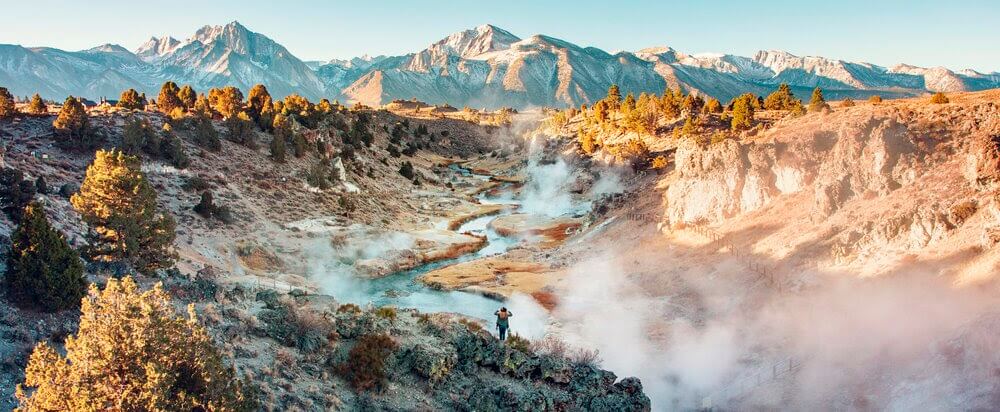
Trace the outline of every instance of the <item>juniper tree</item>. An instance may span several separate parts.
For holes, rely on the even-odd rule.
[[[161,88],[157,100],[157,108],[163,113],[169,114],[176,108],[182,108],[185,106],[178,95],[180,90],[177,85],[177,84],[171,81],[166,81]]]
[[[143,273],[150,273],[157,269],[169,267],[175,258],[172,249],[175,232],[175,222],[171,216],[158,210],[155,191],[142,171],[140,159],[117,150],[97,150],[93,163],[87,169],[85,178],[78,192],[71,197],[71,204],[90,228],[90,244],[87,251],[91,258],[100,261],[124,261]]]
[[[189,110],[193,109],[197,100],[197,94],[193,88],[189,85],[185,85],[178,91],[177,95],[184,109]]]
[[[243,107],[243,94],[238,88],[231,86],[227,86],[221,89],[214,88],[209,90],[208,101],[212,108],[226,119],[233,117],[240,113]]]
[[[258,405],[249,388],[226,363],[211,337],[195,316],[194,307],[188,306],[188,317],[177,316],[172,299],[159,283],[144,293],[129,276],[121,280],[109,279],[103,291],[92,285],[82,303],[78,331],[65,340],[65,356],[43,341],[34,348],[26,367],[24,384],[17,387],[16,394],[20,410],[27,412],[116,410],[123,411],[230,411],[237,412],[258,410]]]
[[[145,98],[139,94],[136,90],[131,88],[122,92],[118,102],[117,107],[127,110],[142,110],[145,106]]]
[[[850,98],[845,98],[841,103],[841,107],[851,107],[855,106],[855,102]]]
[[[94,134],[90,127],[88,115],[82,103],[71,95],[65,101],[56,119],[54,120],[53,125],[57,133],[62,138],[59,142],[65,146],[80,149],[87,149],[93,146],[96,142]]]
[[[6,261],[7,269],[2,284],[7,297],[18,306],[50,312],[79,307],[86,288],[83,265],[77,252],[72,248],[61,234],[50,225],[41,203],[33,202],[23,210],[23,218],[11,237],[11,249]]]
[[[27,110],[28,113],[34,115],[43,115],[48,113],[48,108],[43,99],[36,92],[32,97],[28,105]]]
[[[228,117],[225,121],[225,125],[228,131],[227,139],[253,149],[257,149],[256,137],[252,121],[244,112],[240,112],[236,115]]]
[[[43,176],[39,176],[35,181],[34,185],[35,187],[35,191],[39,194],[43,195],[47,195],[49,191],[47,184]]]
[[[933,95],[931,99],[931,103],[936,104],[945,104],[949,103],[949,100],[944,93],[940,92],[938,92]]]
[[[218,133],[215,128],[210,118],[205,116],[197,116],[195,127],[195,143],[200,146],[214,152],[221,150],[221,143],[218,137]]]

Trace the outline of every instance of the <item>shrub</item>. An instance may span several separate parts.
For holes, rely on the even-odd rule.
[[[51,312],[79,307],[86,290],[83,265],[76,251],[72,249],[61,234],[51,227],[41,204],[36,202],[26,207],[20,224],[11,236],[11,250],[7,258],[7,271],[2,283],[8,297],[20,306]]]
[[[377,309],[376,308],[375,315],[381,318],[386,319],[390,321],[395,321],[397,317],[397,309],[393,307],[388,306],[384,306]]]
[[[200,176],[193,176],[188,178],[182,186],[184,190],[197,192],[206,190],[212,187],[207,180]]]
[[[43,176],[39,176],[35,181],[35,189],[37,193],[43,195],[47,195],[49,191],[47,183]]]
[[[653,159],[651,166],[654,169],[662,169],[668,166],[668,161],[665,156],[661,155],[658,155],[657,157]]]
[[[841,107],[851,107],[855,106],[855,102],[850,98],[845,98],[841,103]]]
[[[949,103],[949,100],[945,94],[941,92],[937,92],[932,96],[931,101],[932,104],[945,104]]]
[[[200,146],[212,151],[219,151],[221,148],[221,143],[218,137],[218,133],[215,128],[210,118],[206,116],[198,116],[196,121],[195,130],[195,143]]]
[[[869,97],[868,101],[873,104],[878,104],[882,102],[883,100],[881,96],[879,95],[873,95]]]
[[[19,222],[26,206],[31,202],[35,195],[37,186],[31,182],[24,179],[23,174],[20,170],[11,168],[0,169],[0,208],[15,223]]]
[[[471,332],[475,333],[479,333],[485,330],[482,325],[478,322],[469,320],[464,318],[458,320],[458,324],[459,323],[463,325]]]
[[[960,225],[977,212],[978,208],[977,204],[975,200],[968,200],[954,205],[951,209],[951,219],[956,225]]]
[[[402,163],[398,173],[409,180],[413,180],[415,177],[415,173],[414,169],[412,165],[408,160]]]
[[[17,395],[22,411],[70,411],[111,409],[128,411],[151,410],[216,410],[249,411],[256,410],[258,406],[249,388],[224,361],[207,332],[199,323],[189,307],[189,318],[177,317],[169,296],[159,284],[149,291],[141,292],[133,280],[128,277],[121,281],[110,279],[103,292],[91,285],[89,296],[83,302],[78,333],[66,339],[65,357],[43,341],[36,346],[26,367],[24,387],[18,386]]]
[[[348,304],[340,305],[337,310],[337,313],[352,313],[356,314],[361,312],[360,307],[356,305],[351,303],[346,303]]]
[[[601,361],[599,354],[599,351],[595,349],[578,348],[570,353],[570,361],[576,365],[596,367]]]
[[[531,354],[531,344],[528,339],[524,338],[517,334],[512,334],[507,337],[506,344],[510,347],[514,349],[522,352],[526,354]]]
[[[552,335],[550,335],[533,343],[532,347],[532,351],[536,353],[550,355],[558,357],[565,357],[568,347],[565,342]]]
[[[257,148],[256,136],[254,124],[244,112],[239,113],[226,119],[225,124],[228,131],[227,137],[229,140],[242,145],[253,150]]]
[[[387,379],[386,366],[388,359],[399,346],[389,336],[382,334],[370,334],[361,336],[353,348],[349,351],[347,360],[340,368],[343,375],[357,391],[365,391],[373,389],[380,390],[384,385]]]

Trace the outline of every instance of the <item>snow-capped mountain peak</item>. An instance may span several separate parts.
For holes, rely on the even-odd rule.
[[[180,46],[182,42],[172,37],[168,36],[164,36],[160,38],[152,37],[139,47],[135,52],[136,55],[145,60],[151,59],[168,54]]]

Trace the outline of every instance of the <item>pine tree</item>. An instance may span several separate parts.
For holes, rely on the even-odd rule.
[[[802,103],[792,94],[790,86],[783,82],[776,91],[767,96],[763,103],[762,107],[767,110],[795,110],[797,106]]]
[[[44,115],[48,113],[48,108],[43,99],[36,92],[32,97],[28,105],[27,110],[28,113],[34,115]]]
[[[184,106],[178,95],[180,90],[176,84],[171,81],[167,81],[162,86],[157,99],[157,107],[160,112],[167,114],[171,113],[175,108],[183,108]]]
[[[619,88],[617,84],[613,84],[609,87],[607,95],[605,99],[608,103],[608,108],[612,111],[619,111],[622,99],[621,94]]]
[[[626,95],[621,107],[621,112],[627,115],[628,114],[635,110],[636,106],[636,100],[633,94],[631,92]]]
[[[190,160],[183,148],[183,145],[180,139],[173,131],[169,124],[164,124],[160,148],[160,156],[169,161],[171,165],[178,169],[186,169],[190,164]]]
[[[117,107],[127,110],[143,110],[145,107],[145,99],[134,89],[130,89],[123,91],[120,96]]]
[[[12,117],[17,113],[14,97],[12,95],[5,87],[0,87],[0,120]]]
[[[276,134],[275,134],[272,139],[269,147],[272,160],[278,163],[285,163],[286,159],[286,145],[285,138]]]
[[[41,203],[33,202],[24,209],[22,221],[11,236],[11,250],[7,258],[7,271],[3,281],[3,288],[11,301],[22,307],[52,312],[79,307],[86,288],[83,265],[77,252],[73,250],[63,236],[50,225]]]
[[[66,146],[81,149],[87,149],[91,147],[96,143],[94,134],[90,129],[90,125],[88,115],[82,103],[75,98],[71,96],[66,99],[53,125],[56,131],[62,138],[61,143]]]
[[[25,370],[25,381],[16,391],[20,411],[93,411],[104,410],[127,411],[254,411],[259,407],[248,385],[229,367],[208,333],[195,316],[194,307],[189,305],[187,318],[177,315],[172,299],[159,283],[148,291],[142,292],[130,276],[122,280],[109,279],[103,291],[91,285],[87,298],[82,299],[81,314],[77,333],[66,338],[64,356],[43,341],[34,348]]]
[[[703,113],[721,113],[723,110],[720,101],[714,98],[709,98],[706,102],[703,108]]]
[[[816,112],[824,110],[829,108],[829,106],[825,100],[822,91],[819,87],[816,87],[813,92],[810,101],[809,107],[809,111]]]
[[[190,110],[194,108],[197,98],[197,94],[193,88],[189,85],[185,85],[178,91],[177,95],[182,105],[185,109]]]
[[[731,124],[732,130],[743,130],[752,127],[753,123],[754,113],[757,100],[756,96],[750,93],[745,93],[734,100],[733,104]]]
[[[172,251],[175,223],[170,215],[158,211],[155,191],[142,171],[139,159],[116,150],[107,151],[97,150],[94,161],[88,168],[81,189],[71,197],[71,203],[91,229],[89,254],[93,259],[101,261],[124,261],[144,273],[150,273],[157,269],[169,267],[173,263],[174,255]]]
[[[932,96],[931,101],[932,104],[945,104],[949,103],[949,100],[944,93],[940,92],[937,92]]]

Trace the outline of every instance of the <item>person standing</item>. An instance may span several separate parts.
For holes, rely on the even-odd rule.
[[[506,337],[506,333],[509,327],[509,319],[513,314],[509,311],[508,311],[506,307],[501,307],[495,314],[497,318],[496,324],[499,331],[499,340],[504,341]]]

